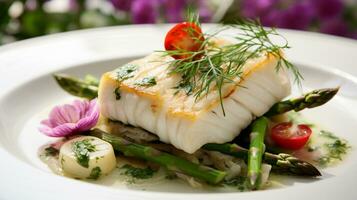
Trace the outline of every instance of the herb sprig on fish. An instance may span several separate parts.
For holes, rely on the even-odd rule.
[[[217,88],[223,113],[225,114],[224,110],[222,89],[225,83],[229,83],[238,84],[234,81],[242,77],[243,71],[243,66],[251,59],[256,58],[265,53],[275,56],[278,60],[276,70],[278,71],[285,68],[293,73],[295,81],[300,86],[302,77],[298,69],[283,56],[282,50],[290,48],[286,39],[282,36],[274,29],[267,29],[263,28],[259,21],[242,21],[236,25],[223,26],[212,34],[203,34],[199,23],[198,15],[190,14],[188,22],[179,23],[167,33],[165,40],[165,48],[164,55],[172,56],[175,60],[170,61],[171,73],[181,74],[182,79],[176,88],[185,91],[187,95],[194,95],[196,101],[210,92],[210,90]],[[228,28],[238,29],[239,33],[233,37],[235,43],[222,46],[217,46],[212,43],[212,39],[219,33]],[[284,41],[280,44],[272,43],[271,37],[279,37]]]

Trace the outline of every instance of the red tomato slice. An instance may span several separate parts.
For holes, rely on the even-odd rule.
[[[194,23],[187,22],[183,22],[174,26],[167,34],[165,38],[165,49],[168,50],[181,50],[184,52],[176,55],[171,55],[176,59],[182,59],[190,57],[192,54],[192,52],[196,52],[202,49],[202,44],[204,40],[204,37],[202,31],[200,27]],[[200,55],[196,57],[194,58],[199,58],[200,56]],[[189,53],[184,53],[186,51]]]
[[[307,142],[312,132],[312,131],[308,125],[302,124],[296,125],[291,122],[284,122],[276,125],[271,129],[271,137],[273,140],[277,145],[286,149],[296,150],[302,148]]]

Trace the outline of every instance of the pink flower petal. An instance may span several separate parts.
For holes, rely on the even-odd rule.
[[[89,103],[88,101],[84,101],[76,100],[73,102],[73,105],[77,111],[78,112],[80,113],[80,118],[81,118],[86,114],[86,110],[89,108],[86,108],[90,105],[88,105]]]
[[[80,116],[80,115],[74,106],[67,104],[66,104],[62,106],[57,106],[51,111],[49,119],[53,127],[57,126],[61,124],[71,122],[75,122],[79,120]]]
[[[69,105],[67,104],[62,107],[61,112],[60,114],[65,118],[66,122],[73,122],[73,123],[79,120],[80,118],[80,114],[77,110],[73,105]]]
[[[60,108],[61,107],[57,106],[53,108],[50,113],[49,118],[50,119],[48,119],[51,124],[52,127],[54,127],[58,125],[59,124],[65,123],[66,122],[64,118],[60,114]]]
[[[51,122],[47,119],[45,120],[43,120],[40,122],[41,124],[42,125],[50,127],[52,127],[52,126]]]
[[[43,120],[40,123],[39,131],[43,133],[48,136],[55,137],[61,137],[73,135],[90,129],[95,126],[98,120],[99,116],[99,108],[95,100],[90,101],[84,100],[85,101],[76,100],[72,102],[73,103],[54,107],[50,112],[49,119]]]
[[[56,127],[52,129],[51,133],[52,134],[48,136],[57,137],[63,137],[63,136],[65,132],[65,136],[69,136],[74,134],[75,132],[76,134],[76,126],[77,128],[76,124],[72,123],[65,123],[67,124],[63,124]]]
[[[99,114],[98,117],[95,118],[87,117],[80,120],[77,125],[77,130],[80,132],[88,130],[96,125],[98,120]]]
[[[93,101],[90,101],[87,112],[86,111],[86,116],[90,116],[94,114],[92,113],[95,113],[99,115],[100,109],[99,111],[99,106],[97,105],[97,101],[95,100],[91,100]]]

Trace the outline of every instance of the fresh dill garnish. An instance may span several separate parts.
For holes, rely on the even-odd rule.
[[[186,14],[186,18],[188,22],[193,23],[200,26],[201,24],[200,25],[199,15],[196,13],[198,13],[196,9],[190,8],[188,8]]]
[[[242,78],[243,70],[243,66],[251,59],[259,57],[263,55],[270,55],[276,57],[278,60],[276,67],[277,71],[285,68],[291,71],[295,77],[295,81],[300,85],[300,81],[302,77],[297,68],[283,56],[282,50],[290,48],[285,38],[277,33],[275,29],[267,29],[263,28],[259,21],[253,21],[247,20],[235,25],[223,26],[214,33],[210,34],[204,34],[204,40],[199,35],[196,39],[201,42],[202,48],[196,51],[191,51],[183,49],[171,50],[163,51],[165,56],[186,55],[179,59],[169,61],[171,73],[180,74],[182,79],[175,88],[187,90],[189,87],[197,102],[197,100],[206,95],[213,89],[217,89],[223,113],[224,114],[223,98],[224,96],[222,89],[224,85],[228,83],[237,85],[238,80]],[[230,27],[241,31],[233,37],[233,43],[222,46],[214,45],[212,39],[219,33]],[[200,26],[198,16],[193,13],[188,13],[188,21]],[[281,38],[285,41],[281,44],[273,43],[270,37],[272,36]],[[190,34],[191,36],[196,34]]]
[[[136,81],[135,84],[136,85],[140,86],[144,86],[148,87],[153,86],[157,84],[156,81],[155,77],[151,76],[147,77],[146,77],[141,80]]]
[[[96,149],[95,150],[95,145],[92,144],[89,139],[84,139],[86,140],[76,141],[74,142],[72,147],[72,151],[74,152],[76,160],[77,160],[78,164],[79,164],[84,167],[87,168],[89,167],[89,154],[90,152],[94,152]]]
[[[184,83],[185,82],[180,82],[179,85],[178,85],[175,87],[173,88],[178,90],[174,93],[176,94],[181,90],[183,90],[186,94],[187,95],[191,95],[192,93],[192,89],[193,91],[192,85]]]

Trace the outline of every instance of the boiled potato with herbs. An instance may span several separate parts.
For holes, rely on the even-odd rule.
[[[70,140],[63,144],[60,150],[59,160],[62,168],[65,174],[71,176],[75,178],[88,179],[98,179],[101,175],[105,175],[111,172],[115,168],[116,164],[116,159],[112,145],[107,142],[95,137],[89,136],[81,136]]]

